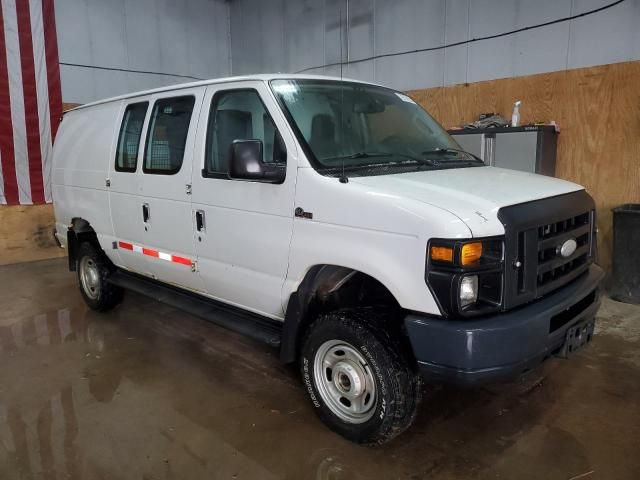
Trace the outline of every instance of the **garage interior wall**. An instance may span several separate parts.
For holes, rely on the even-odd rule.
[[[340,75],[339,59],[347,62],[341,70],[344,77],[370,81],[406,91],[448,128],[471,122],[482,112],[497,112],[509,119],[514,101],[522,100],[521,122],[557,122],[560,126],[556,176],[584,185],[596,200],[600,243],[599,263],[610,269],[612,244],[612,207],[629,202],[640,202],[640,91],[637,87],[640,75],[640,0],[628,0],[596,14],[499,38],[471,43],[449,48],[364,61],[357,60],[378,55],[434,47],[515,30],[583,13],[613,3],[609,0],[442,0],[309,0],[294,2],[283,0],[234,0],[231,4],[231,26],[233,74],[280,71]]]
[[[201,79],[229,76],[231,72],[229,17],[229,4],[223,0],[56,0],[55,5],[63,102],[84,103],[125,93]]]
[[[350,63],[343,68],[343,76],[379,83],[401,90],[410,90],[520,76],[635,60],[640,60],[640,0],[627,0],[612,8],[593,15],[504,37],[433,51],[352,63],[360,59],[378,55],[439,46],[509,31],[583,13],[610,4],[613,0],[367,0],[234,0],[230,3],[233,74],[305,71],[309,73],[339,75],[340,67],[310,68],[339,62],[341,58]]]
[[[640,63],[640,0],[628,0],[594,15],[504,37],[432,51],[359,62],[362,57],[433,47],[508,31],[581,13],[609,4],[609,0],[417,0],[183,0],[55,0],[64,102],[82,103],[131,91],[203,78],[266,72],[300,72],[339,75],[339,66],[310,68],[350,60],[343,68],[343,76],[376,82],[409,92],[448,128],[474,120],[480,112],[495,111],[509,119],[512,102],[523,100],[522,121],[557,121],[561,128],[556,176],[584,184],[594,196],[600,211],[601,262],[608,268],[611,252],[611,207],[626,202],[640,202],[640,181],[637,167],[640,156],[640,123],[638,83]],[[5,228],[0,230],[0,264],[60,254],[50,243],[43,254],[38,239],[48,239],[52,223],[49,207],[0,207],[0,223],[23,226],[20,236]]]

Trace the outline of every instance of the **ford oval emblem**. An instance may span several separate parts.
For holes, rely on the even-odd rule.
[[[575,239],[567,239],[562,245],[557,248],[559,252],[562,257],[567,258],[569,257],[576,251],[577,247],[577,243]]]

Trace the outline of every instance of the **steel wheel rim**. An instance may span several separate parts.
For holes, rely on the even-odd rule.
[[[374,415],[377,402],[376,385],[371,367],[360,352],[353,346],[343,341],[337,340],[329,340],[321,345],[316,353],[314,361],[314,380],[321,398],[330,410],[343,421],[354,424],[364,423]]]
[[[80,279],[83,290],[88,297],[94,300],[97,299],[100,293],[100,277],[98,268],[94,260],[88,257],[82,257],[80,264]]]

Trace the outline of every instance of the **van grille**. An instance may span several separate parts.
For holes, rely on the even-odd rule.
[[[563,286],[587,270],[592,261],[594,252],[594,242],[593,233],[594,217],[593,200],[584,191],[512,206],[501,209],[499,216],[505,226],[505,289],[504,308],[510,308],[537,299]],[[575,251],[566,256],[561,254],[561,247],[569,240],[575,240]]]
[[[538,240],[537,273],[536,283],[539,296],[565,283],[563,279],[576,270],[586,265],[590,250],[590,238],[591,232],[590,211],[561,221],[543,225],[537,228]],[[570,256],[565,258],[560,253],[560,248],[564,242],[572,239],[576,241],[576,251]]]

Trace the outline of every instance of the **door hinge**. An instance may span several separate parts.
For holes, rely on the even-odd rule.
[[[191,195],[192,193],[192,185],[190,184],[186,184],[186,188],[185,190],[187,195]]]
[[[111,182],[109,178],[106,178],[105,181],[105,185],[106,187],[110,187],[111,186]]]
[[[194,261],[192,261],[191,266],[191,271],[193,272],[197,272],[197,263],[194,259]]]

